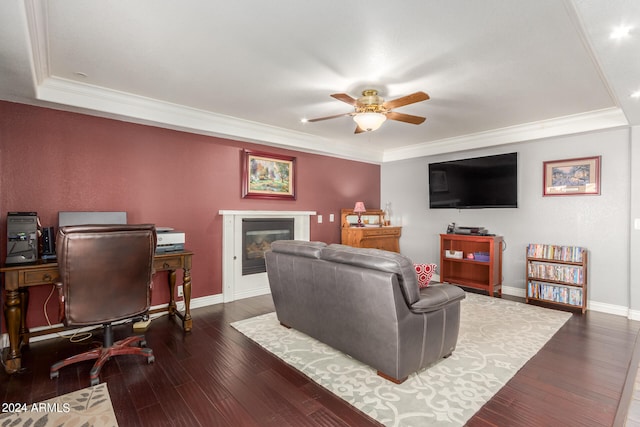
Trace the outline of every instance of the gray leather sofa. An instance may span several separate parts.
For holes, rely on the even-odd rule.
[[[409,375],[451,354],[455,349],[459,332],[460,302],[466,295],[460,288],[447,284],[433,284],[420,291],[412,261],[400,254],[374,249],[365,249],[326,243],[288,240],[272,242],[270,251],[265,254],[268,277],[278,319],[285,326],[294,328],[376,369],[379,375],[397,383],[403,382]]]

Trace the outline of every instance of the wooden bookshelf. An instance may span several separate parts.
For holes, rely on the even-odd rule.
[[[526,302],[533,301],[539,301],[574,309],[580,309],[582,313],[586,313],[587,303],[587,292],[588,252],[584,247],[539,244],[528,244],[526,251]]]
[[[441,234],[440,275],[440,281],[487,291],[490,296],[494,296],[495,291],[500,297],[502,293],[502,258],[503,238],[499,236],[481,236],[473,235]],[[468,258],[469,254],[475,254],[473,259]],[[455,258],[456,254],[461,254],[461,258]],[[483,254],[481,258],[476,254]]]

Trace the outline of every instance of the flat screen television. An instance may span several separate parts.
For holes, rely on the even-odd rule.
[[[429,164],[429,205],[431,209],[448,208],[462,209],[497,208],[517,208],[517,153],[504,154],[449,161]]]

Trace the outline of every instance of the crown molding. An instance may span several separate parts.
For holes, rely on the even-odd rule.
[[[629,126],[629,122],[620,108],[613,108],[472,134],[386,150],[365,149],[346,140],[323,138],[304,133],[174,104],[59,78],[51,75],[49,48],[48,19],[48,2],[39,0],[24,0],[24,11],[28,27],[32,70],[36,100],[19,101],[58,109],[181,131],[253,143],[377,164],[393,161],[459,151],[496,146],[518,142],[625,126]],[[582,28],[577,17],[576,26]],[[593,55],[597,68],[601,68]],[[585,39],[585,44],[591,50],[590,46]]]
[[[187,132],[272,146],[360,161],[378,163],[382,161],[383,151],[363,150],[347,142],[327,139],[300,132],[294,131],[175,104],[54,77],[45,78],[37,88],[37,98],[41,101],[74,107],[77,111],[93,115]]]
[[[525,141],[613,128],[630,125],[620,108],[612,108],[504,128],[457,137],[438,140],[385,151],[365,150],[341,140],[332,140],[298,132],[201,110],[58,78],[45,78],[37,88],[37,98],[41,101],[72,107],[77,111],[98,116],[181,131],[260,144],[294,150],[377,164],[394,161],[460,151],[491,147]]]
[[[483,132],[452,138],[448,138],[385,151],[382,162],[388,162],[433,155],[502,145],[545,138],[627,126],[629,124],[622,110],[618,108],[610,108],[586,113],[562,117]]]
[[[383,154],[382,150],[364,150],[348,141],[323,138],[300,132],[254,122],[117,91],[107,89],[52,76],[50,62],[48,24],[48,3],[40,0],[24,0],[25,14],[29,33],[32,68],[36,96],[34,100],[25,100],[17,101],[58,109],[181,131],[272,146],[354,160],[379,164],[382,160]]]
[[[36,83],[36,86],[42,83],[50,74],[48,34],[48,8],[46,2],[34,0],[25,0],[25,11],[30,42],[32,66]]]

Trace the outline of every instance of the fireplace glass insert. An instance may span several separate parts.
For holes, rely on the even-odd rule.
[[[269,250],[272,242],[278,240],[291,240],[295,238],[294,233],[294,218],[244,218],[242,221],[242,249],[243,253],[242,266],[242,275],[246,275],[266,272],[266,268],[264,258],[264,252]]]

